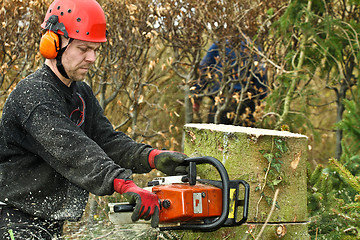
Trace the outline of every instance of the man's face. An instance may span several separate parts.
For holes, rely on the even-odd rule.
[[[88,42],[74,39],[68,46],[62,56],[62,63],[64,67],[67,74],[72,81],[83,81],[90,67],[96,59],[97,52],[100,46],[100,43]],[[67,40],[65,43],[66,44]]]

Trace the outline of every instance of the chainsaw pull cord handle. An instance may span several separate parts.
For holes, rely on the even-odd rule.
[[[160,227],[160,230],[192,230],[209,231],[213,231],[220,228],[224,223],[227,219],[229,212],[229,194],[230,188],[229,184],[230,180],[226,170],[222,163],[218,160],[212,157],[208,156],[204,156],[202,157],[198,157],[188,158],[184,159],[184,162],[189,162],[189,165],[192,165],[194,170],[189,172],[189,179],[193,178],[193,174],[197,175],[196,174],[196,164],[209,164],[213,165],[217,170],[220,175],[222,184],[222,213],[219,218],[215,221],[207,224],[187,224],[185,223],[175,227]],[[190,164],[194,162],[195,164]]]

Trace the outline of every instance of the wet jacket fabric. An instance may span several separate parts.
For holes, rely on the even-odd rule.
[[[26,213],[46,219],[59,220],[77,220],[81,217],[87,202],[89,192],[98,195],[109,195],[114,192],[113,183],[114,178],[127,178],[133,173],[145,173],[151,170],[148,161],[148,155],[152,148],[148,145],[137,143],[122,132],[115,131],[103,112],[90,87],[84,82],[74,82],[69,88],[54,74],[48,66],[44,65],[41,69],[19,82],[8,98],[4,106],[0,127],[0,200],[10,206],[15,207]]]

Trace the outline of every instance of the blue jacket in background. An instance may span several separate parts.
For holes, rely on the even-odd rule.
[[[221,82],[223,77],[222,70],[224,60],[220,61],[216,59],[220,56],[219,48],[216,43],[213,43],[208,50],[206,54],[200,63],[200,71],[203,76],[202,77],[199,84],[195,84],[196,90],[195,90],[198,94],[205,89],[208,88],[207,90],[211,93],[217,91],[220,86],[219,82]],[[266,70],[264,66],[259,64],[258,66],[254,68],[255,77],[251,79],[257,90],[261,89],[263,90],[260,98],[264,98],[266,95],[266,89],[267,77]],[[242,41],[241,48],[241,60],[244,66],[248,63],[250,55],[245,54],[247,47],[246,43]],[[230,47],[226,47],[226,56],[231,65],[236,64],[236,55],[234,51],[232,51]],[[237,81],[239,68],[238,63],[233,69],[234,74],[229,75]],[[206,77],[205,73],[209,68],[214,80],[209,81],[210,79]],[[240,83],[235,83],[234,88],[235,92],[240,91],[242,87]],[[258,57],[254,54],[254,61],[259,61]],[[247,74],[248,75],[252,74],[249,71]],[[240,72],[240,74],[246,74],[241,72]],[[217,75],[217,77],[214,76]]]

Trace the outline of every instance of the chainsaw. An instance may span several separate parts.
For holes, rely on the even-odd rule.
[[[153,192],[158,196],[160,204],[159,223],[159,228],[161,231],[170,230],[214,231],[222,227],[238,226],[246,222],[248,214],[249,195],[250,187],[246,181],[240,180],[230,180],[227,171],[221,162],[213,157],[205,156],[185,159],[185,163],[189,165],[189,174],[184,176],[158,177],[149,182],[146,189]],[[218,181],[198,178],[196,167],[199,164],[210,164],[217,169],[222,181]],[[133,212],[135,204],[123,203],[111,204],[113,213]]]

